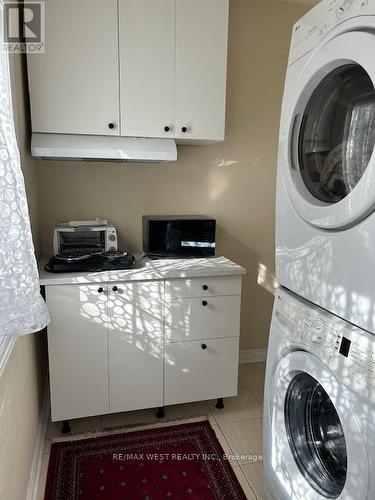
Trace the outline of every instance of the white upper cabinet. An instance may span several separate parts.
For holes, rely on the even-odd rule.
[[[176,0],[176,57],[175,80],[175,122],[177,139],[218,141],[224,139],[225,119],[228,25],[228,18],[229,0]]]
[[[228,25],[229,0],[120,0],[119,24],[120,46],[121,134],[126,136],[171,137],[184,141],[215,141],[224,139]]]
[[[173,137],[174,131],[174,62],[175,46],[174,42],[175,24],[175,0],[119,0],[120,78],[121,100],[121,134],[126,136],[161,137]]]
[[[45,4],[46,24],[46,41],[45,54],[28,55],[28,63],[32,124],[32,132],[107,135],[119,135],[119,100],[117,0],[46,0]]]
[[[174,138],[181,142],[219,141],[224,139],[229,0],[46,0],[46,54],[28,55],[28,64],[33,132],[46,133],[112,135],[137,137]]]

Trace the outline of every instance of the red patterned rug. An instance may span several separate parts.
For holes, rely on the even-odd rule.
[[[191,423],[70,441],[58,442],[52,445],[44,500],[184,500],[245,500],[246,497],[229,463],[224,456],[224,452],[208,420],[195,423]]]

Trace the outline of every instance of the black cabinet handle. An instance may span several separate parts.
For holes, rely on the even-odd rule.
[[[115,128],[115,124],[111,122],[111,123],[108,124],[108,128],[111,129],[111,130]]]
[[[169,126],[165,126],[164,129],[165,132],[169,132],[170,131],[170,127]]]
[[[104,292],[104,289],[101,287],[99,287],[97,291],[99,292],[97,293],[101,293],[100,294]]]
[[[118,291],[118,287],[117,286],[113,286],[112,289],[115,293],[116,292]]]
[[[205,292],[206,291],[208,290],[208,286],[207,285],[203,285],[202,288]]]
[[[187,127],[185,126],[184,125],[181,129],[182,133],[186,133],[187,131]]]
[[[202,306],[206,307],[208,304],[208,302],[206,301],[202,301]]]
[[[207,345],[203,343],[202,345],[201,343],[201,347],[203,350],[207,349]]]

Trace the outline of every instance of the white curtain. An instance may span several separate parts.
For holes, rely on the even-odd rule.
[[[12,105],[9,68],[9,56],[0,49],[0,337],[7,335],[21,335],[38,331],[45,327],[48,322],[48,315],[46,306],[40,294],[37,268],[31,232],[24,181],[20,165],[20,157],[17,145],[16,139]]]

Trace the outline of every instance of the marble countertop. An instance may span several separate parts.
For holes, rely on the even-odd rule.
[[[40,284],[44,286],[70,284],[82,284],[116,282],[139,281],[147,281],[180,278],[239,275],[243,275],[247,272],[245,268],[237,264],[222,256],[223,257],[184,259],[168,259],[152,260],[145,258],[138,260],[135,267],[125,270],[94,272],[58,273],[52,273],[44,270],[44,266],[47,262],[48,258],[41,259],[39,266],[39,270]]]

